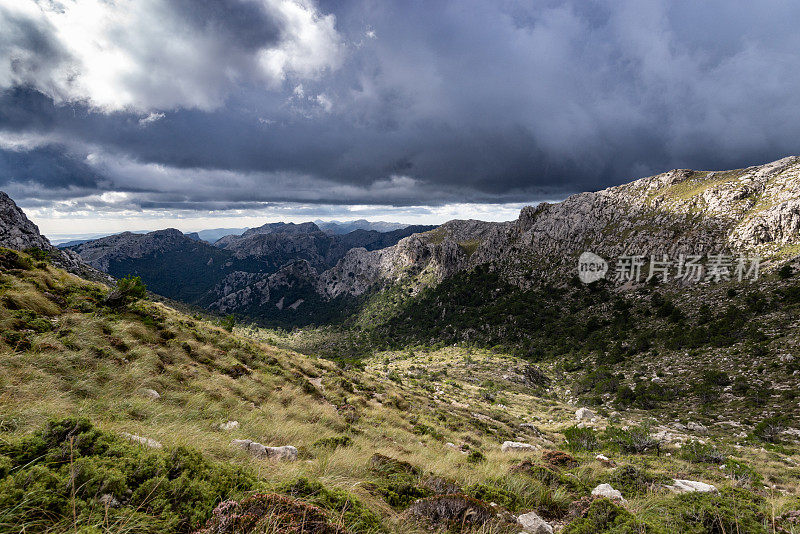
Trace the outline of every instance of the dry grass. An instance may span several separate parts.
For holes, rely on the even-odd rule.
[[[541,463],[540,452],[507,454],[499,450],[504,440],[525,441],[546,449],[562,446],[561,431],[574,423],[574,407],[565,402],[561,387],[536,391],[503,375],[514,375],[525,363],[505,354],[451,347],[436,351],[378,353],[366,362],[365,370],[344,370],[327,361],[272,347],[240,331],[230,334],[208,322],[192,319],[158,303],[144,302],[117,314],[99,306],[82,312],[76,307],[100,289],[50,268],[21,276],[0,275],[0,324],[10,327],[15,318],[13,306],[55,320],[52,330],[30,334],[30,349],[19,351],[0,343],[0,439],[32,432],[54,417],[83,415],[108,432],[127,432],[154,439],[169,447],[181,445],[197,448],[210,458],[250,466],[268,487],[277,487],[300,476],[320,481],[327,487],[347,490],[384,516],[391,531],[421,533],[421,529],[369,488],[382,479],[370,469],[369,458],[376,453],[403,460],[467,488],[478,483],[496,486],[519,496],[519,510],[538,509],[544,505],[566,506],[572,498],[565,488],[548,486],[526,476],[509,474],[511,466],[525,458]],[[795,448],[781,453],[765,452],[758,447],[737,448],[737,456],[757,467],[771,486],[769,504],[779,513],[797,506],[800,456]],[[730,484],[719,470],[689,464],[673,456],[645,457],[615,456],[617,463],[635,462],[651,471],[672,476],[689,475],[721,486]],[[254,459],[230,446],[230,440],[248,438],[267,445],[295,445],[300,451],[300,461],[280,464]],[[589,453],[575,453],[581,465],[569,475],[589,489],[610,473]],[[313,447],[320,438],[350,435],[351,446],[329,450]],[[483,451],[486,460],[474,464],[448,443]],[[645,497],[631,500],[632,510],[647,513],[650,501]],[[240,427],[228,433],[219,429],[220,423],[236,419]],[[144,388],[157,390],[161,397],[155,401],[142,394]],[[525,422],[535,422],[542,436],[519,426]],[[249,370],[249,374],[231,373],[239,365]],[[309,380],[321,378],[320,390]],[[57,296],[48,299],[41,287]]]

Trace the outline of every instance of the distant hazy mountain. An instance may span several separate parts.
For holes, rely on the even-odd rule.
[[[90,241],[117,234],[121,232],[107,233],[68,234],[56,234],[57,237],[51,237],[50,242],[57,247],[63,249],[78,245]],[[140,234],[144,234],[149,232],[146,230],[136,230],[129,233]]]
[[[112,233],[69,234],[60,234],[50,239],[51,243],[62,249],[73,247],[87,242],[119,234],[123,232],[116,232]],[[196,240],[201,240],[209,243],[213,243],[223,237],[229,235],[240,235],[249,228],[217,228],[215,229],[208,229],[195,232],[184,233],[188,238]],[[127,233],[138,234],[146,234],[151,232],[147,230],[134,230]]]
[[[201,230],[193,233],[198,235],[199,239],[209,243],[213,243],[225,236],[232,235],[240,235],[249,229],[245,227],[246,228],[221,228]]]
[[[346,234],[358,230],[372,230],[380,232],[388,232],[405,228],[411,225],[401,223],[378,221],[373,222],[363,219],[352,221],[329,221],[315,220],[314,223],[324,232],[335,235]]]

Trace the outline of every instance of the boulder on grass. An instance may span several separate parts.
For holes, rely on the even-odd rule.
[[[293,446],[286,446],[274,447],[266,446],[248,439],[243,440],[232,440],[231,445],[245,450],[255,457],[261,459],[273,459],[291,461],[296,461],[298,454],[297,449]]]
[[[512,452],[531,452],[536,450],[537,446],[526,443],[510,441],[505,441],[501,447],[501,451],[505,453]]]
[[[626,501],[623,497],[620,491],[613,488],[610,484],[605,483],[597,486],[592,490],[591,495],[593,496],[604,497],[613,500],[617,500],[624,503]]]
[[[710,493],[717,493],[718,491],[715,486],[703,482],[679,479],[675,479],[672,485],[666,487],[675,493],[689,493],[693,492]]]
[[[531,534],[553,534],[553,529],[551,525],[544,520],[537,514],[534,511],[518,516],[517,520],[524,532]]]

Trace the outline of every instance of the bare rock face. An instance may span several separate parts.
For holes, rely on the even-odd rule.
[[[334,268],[320,274],[319,291],[332,298],[343,295],[359,295],[375,284],[408,281],[412,292],[479,265],[491,265],[507,281],[524,288],[538,281],[565,281],[576,272],[577,259],[583,252],[590,251],[608,259],[626,255],[667,255],[675,260],[680,254],[726,254],[769,255],[783,246],[800,243],[800,158],[792,156],[767,164],[738,170],[714,172],[679,169],[600,191],[576,194],[561,202],[523,208],[518,219],[510,223],[491,223],[476,221],[451,221],[434,230],[407,237],[394,246],[379,251],[351,250]]]
[[[87,279],[107,283],[113,281],[111,277],[92,268],[88,265],[76,254],[70,251],[62,251],[52,246],[47,238],[40,234],[38,227],[28,219],[25,214],[8,195],[0,190],[0,246],[20,251],[34,248],[49,252],[52,263],[56,266]]]
[[[38,248],[44,250],[49,250],[53,248],[47,239],[41,235],[37,226],[27,218],[24,213],[7,194],[0,192],[0,246],[20,251],[31,248]]]
[[[125,232],[80,244],[71,248],[86,262],[97,269],[107,271],[111,262],[118,259],[139,258],[151,254],[165,251],[174,248],[176,244],[186,240],[193,241],[178,230],[173,228],[142,234],[135,234],[131,232]]]
[[[210,304],[209,308],[225,313],[255,306],[275,306],[279,309],[297,307],[301,304],[294,300],[288,300],[285,304],[283,296],[276,296],[301,284],[316,287],[318,277],[315,269],[306,260],[298,260],[285,265],[273,274],[265,275],[256,273],[234,272],[214,288],[215,301]]]

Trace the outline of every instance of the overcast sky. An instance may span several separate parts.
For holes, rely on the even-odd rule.
[[[350,219],[361,218],[438,223],[450,218],[514,219],[521,205],[601,188],[675,168],[726,169],[762,163],[800,152],[800,2],[674,1],[670,0],[550,1],[229,0],[0,0],[0,187],[15,199],[48,234],[176,227],[188,230],[219,226],[251,226],[270,220]]]

